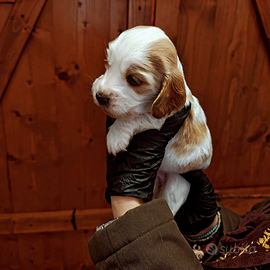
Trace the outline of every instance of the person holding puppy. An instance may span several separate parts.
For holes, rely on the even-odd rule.
[[[225,260],[219,252],[224,235],[237,230],[242,220],[238,215],[216,203],[214,189],[211,182],[201,170],[193,171],[183,174],[184,178],[192,184],[187,200],[174,217],[171,212],[166,201],[162,198],[152,200],[155,179],[163,158],[166,145],[182,126],[191,109],[189,105],[171,117],[167,119],[161,130],[148,130],[139,134],[135,135],[126,151],[114,156],[107,154],[107,187],[105,197],[111,205],[114,219],[98,227],[95,233],[88,243],[90,255],[97,269],[159,269],[197,270],[204,269],[230,269],[231,259],[227,251]],[[245,265],[257,266],[251,259],[246,261],[244,253],[242,262],[239,260],[239,269],[246,269]],[[270,206],[258,214],[268,219],[270,228]],[[259,267],[269,267],[257,269],[270,269],[270,259]],[[107,119],[107,129],[112,123],[113,119]],[[228,267],[223,263],[228,256]],[[241,233],[247,232],[243,226]],[[257,252],[254,256],[258,257]]]

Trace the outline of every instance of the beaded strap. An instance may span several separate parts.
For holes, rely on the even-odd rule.
[[[221,223],[221,218],[219,210],[217,213],[218,215],[218,221],[217,223],[211,230],[204,234],[200,236],[193,237],[189,237],[185,236],[186,237],[188,241],[193,242],[198,242],[205,241],[209,239],[214,236],[215,233],[219,230]]]

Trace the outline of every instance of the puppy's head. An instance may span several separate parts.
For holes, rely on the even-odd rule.
[[[110,43],[107,53],[106,73],[95,80],[92,88],[92,92],[95,103],[101,107],[105,113],[114,118],[125,118],[132,115],[137,115],[150,112],[155,118],[159,119],[168,116],[174,111],[178,111],[184,106],[186,99],[185,85],[183,76],[177,67],[177,55],[175,47],[163,31],[155,27],[135,27],[124,32],[115,40]]]

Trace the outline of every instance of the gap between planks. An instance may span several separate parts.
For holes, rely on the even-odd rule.
[[[42,212],[20,213],[14,213],[0,214],[0,235],[37,233],[82,230],[92,230],[96,228],[96,226],[100,225],[112,219],[112,212],[110,208],[105,208],[103,209],[67,210],[61,211]],[[228,189],[217,189],[216,192],[218,201],[224,206],[234,211],[239,214],[243,214],[249,211],[254,204],[260,201],[264,198],[270,198],[270,186],[264,186],[262,187],[232,188]]]
[[[67,210],[62,211],[40,212],[20,213],[16,213],[0,214],[0,235],[19,234],[50,232],[70,231],[77,230],[91,230],[96,228],[96,226],[100,225],[112,219],[112,213],[110,208],[105,208],[103,209]]]

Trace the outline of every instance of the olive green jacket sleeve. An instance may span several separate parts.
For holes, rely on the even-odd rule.
[[[192,270],[203,270],[202,266],[194,254],[188,243],[180,232],[166,201],[163,199],[157,199],[133,209],[129,211],[123,216],[105,228],[96,232],[88,242],[89,249],[92,260],[95,264],[96,270],[132,269],[157,270],[163,269]]]

